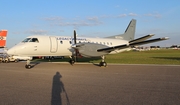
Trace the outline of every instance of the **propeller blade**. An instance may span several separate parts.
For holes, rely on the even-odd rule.
[[[75,54],[74,59],[76,63],[77,61],[77,54],[78,52],[76,48],[75,50]],[[76,41],[76,31],[74,29],[74,44],[78,43]]]
[[[74,44],[78,43],[76,41],[76,31],[74,29]]]

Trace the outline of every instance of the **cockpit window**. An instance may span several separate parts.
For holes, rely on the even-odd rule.
[[[32,38],[27,38],[22,41],[23,42],[27,42]]]
[[[28,42],[39,42],[37,38],[30,38],[32,39]]]
[[[39,42],[37,38],[27,38],[22,41],[23,42],[25,43],[26,42]]]

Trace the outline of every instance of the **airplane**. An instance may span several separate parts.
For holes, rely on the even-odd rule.
[[[7,30],[1,30],[0,33],[0,48],[4,48],[6,46],[6,42]]]
[[[125,34],[116,35],[108,37],[100,38],[79,37],[77,37],[75,29],[74,32],[74,37],[66,36],[48,36],[36,35],[30,36],[26,38],[21,42],[8,50],[7,53],[12,56],[27,56],[31,57],[36,56],[69,56],[70,58],[70,62],[73,66],[76,60],[76,57],[80,54],[81,56],[88,57],[101,57],[101,61],[98,66],[102,66],[106,67],[108,65],[105,61],[105,56],[108,54],[116,54],[124,51],[128,51],[131,47],[139,45],[146,44],[169,39],[168,37],[150,39],[148,39],[155,35],[154,34],[150,34],[142,37],[140,38],[134,39],[135,33],[136,24],[136,20],[132,19],[124,33]],[[29,69],[33,67],[30,64],[30,60],[27,60],[27,64],[26,62],[25,68]]]

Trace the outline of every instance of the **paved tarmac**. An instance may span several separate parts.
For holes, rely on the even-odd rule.
[[[95,65],[91,64],[76,64],[72,66],[68,64],[58,63],[43,63],[37,64],[31,69],[25,69],[25,62],[20,62],[18,63],[7,63],[9,64],[1,63],[0,66],[0,105],[180,105],[180,66],[152,65],[108,65],[108,67],[99,67]]]

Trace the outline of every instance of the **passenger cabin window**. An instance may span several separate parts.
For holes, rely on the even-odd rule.
[[[73,44],[71,43],[73,42],[69,41],[70,44]]]
[[[63,41],[60,41],[61,44],[63,44]]]
[[[28,42],[39,42],[37,38],[30,38],[32,39]]]

